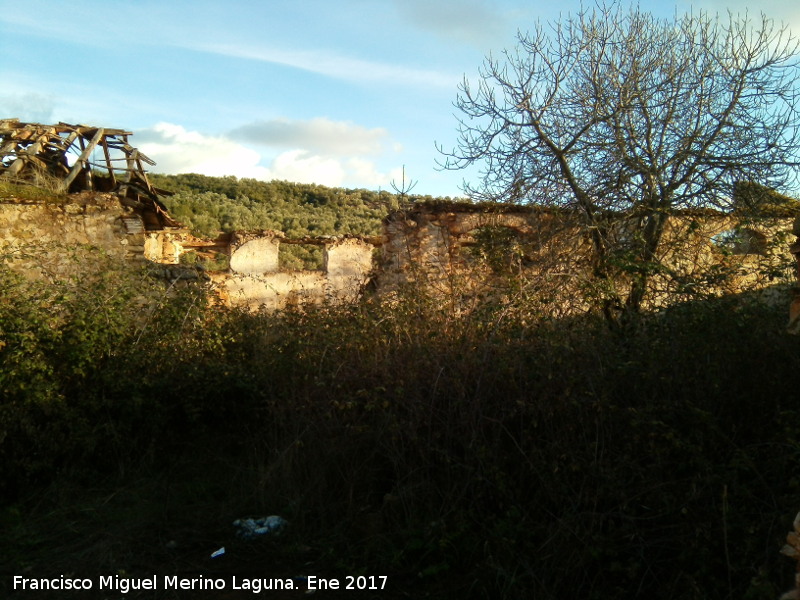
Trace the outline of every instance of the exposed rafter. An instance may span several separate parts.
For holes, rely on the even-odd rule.
[[[0,119],[0,177],[24,183],[34,183],[48,180],[58,191],[72,193],[84,191],[112,192],[118,195],[123,203],[140,211],[148,228],[174,227],[180,225],[170,217],[159,197],[170,194],[151,185],[143,165],[156,165],[153,161],[129,144],[128,138],[132,133],[124,130],[60,123],[53,125],[21,122],[17,119]]]

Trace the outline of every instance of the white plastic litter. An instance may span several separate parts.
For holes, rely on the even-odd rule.
[[[215,558],[217,557],[225,554],[225,547],[221,547],[221,548],[215,551],[211,554],[211,558]]]
[[[250,539],[268,534],[276,534],[283,530],[289,523],[283,518],[275,515],[259,518],[248,518],[235,520],[233,524],[237,529],[237,533],[241,538]]]

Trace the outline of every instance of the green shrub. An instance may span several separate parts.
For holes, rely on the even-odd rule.
[[[113,478],[134,469],[208,496],[208,503],[187,513],[170,491],[147,500],[171,516],[161,535],[173,535],[169,527],[195,528],[207,519],[225,522],[247,513],[277,512],[292,521],[294,539],[315,548],[332,570],[388,573],[432,597],[565,598],[773,598],[792,581],[792,563],[777,553],[797,508],[800,425],[796,385],[800,340],[784,334],[784,312],[740,296],[687,304],[633,320],[615,331],[595,317],[533,321],[523,302],[463,311],[411,287],[390,298],[366,298],[361,304],[260,314],[211,307],[201,288],[174,288],[102,262],[95,271],[49,290],[2,272],[0,374],[3,384],[1,453],[4,492],[26,494],[56,476],[67,482]],[[195,466],[184,474],[166,466],[174,461]],[[107,568],[130,568],[110,561]]]

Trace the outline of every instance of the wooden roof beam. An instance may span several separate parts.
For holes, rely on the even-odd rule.
[[[85,166],[85,163],[93,150],[103,137],[104,132],[104,128],[98,128],[88,145],[86,145],[69,174],[64,180],[62,184],[64,190],[67,190],[77,176]]]
[[[110,177],[112,181],[112,185],[116,187],[116,178],[113,167],[108,145],[107,143],[107,139],[104,137],[102,141],[102,144],[108,172]]]
[[[17,159],[4,171],[4,176],[13,177],[19,173],[25,165],[26,161],[38,153],[50,132],[46,132],[38,137],[36,141],[25,149],[23,152],[17,154]]]

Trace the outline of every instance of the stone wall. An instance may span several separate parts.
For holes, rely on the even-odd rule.
[[[448,295],[453,302],[467,307],[477,299],[506,294],[511,287],[519,289],[522,284],[530,292],[565,310],[587,308],[584,300],[598,282],[592,277],[590,241],[575,214],[552,209],[514,206],[482,206],[445,203],[415,206],[410,210],[393,214],[387,219],[381,266],[375,271],[378,290],[389,291],[409,283],[420,284]],[[706,286],[707,293],[729,293],[768,286],[777,281],[793,261],[788,247],[792,218],[778,217],[751,224],[745,219],[709,211],[682,213],[668,222],[661,259],[669,268],[669,273],[651,276],[650,303],[654,306],[678,293],[691,298],[690,284],[697,281],[700,273],[726,272],[728,276]],[[603,235],[614,236],[621,247],[636,230],[636,223],[621,221]]]
[[[67,278],[81,265],[80,255],[91,261],[91,253],[99,249],[114,258],[131,261],[143,261],[165,265],[179,265],[181,256],[194,245],[210,242],[196,240],[185,229],[175,228],[147,230],[138,212],[122,205],[116,195],[86,192],[44,202],[28,202],[12,199],[0,200],[0,259],[28,277]],[[324,246],[324,265],[320,271],[281,271],[278,255],[283,236],[279,231],[236,232],[218,249],[230,257],[230,270],[208,274],[221,298],[232,304],[254,308],[280,309],[290,304],[352,301],[357,299],[372,270],[372,245],[358,238],[317,238],[303,241]],[[188,278],[188,270],[175,267],[152,271],[166,278]]]
[[[230,272],[212,274],[212,279],[222,292],[224,297],[230,304],[272,310],[280,309],[288,305],[328,302],[337,303],[357,300],[371,273],[373,245],[357,238],[320,238],[312,241],[324,247],[324,261],[322,271],[280,271],[278,256],[283,234],[274,232],[263,232],[259,234],[235,234],[229,247],[230,259]]]
[[[145,254],[146,233],[138,216],[123,207],[115,196],[103,194],[77,194],[62,202],[26,202],[10,200],[0,203],[0,257],[28,277],[64,278],[68,276],[76,263],[75,258],[98,248],[115,258],[126,259],[141,259]]]
[[[75,253],[98,247],[113,257],[177,266],[185,252],[206,246],[228,255],[230,269],[208,274],[219,295],[230,304],[272,310],[303,303],[356,301],[370,279],[378,293],[389,293],[408,283],[422,286],[465,308],[487,298],[508,293],[509,281],[566,312],[583,308],[590,284],[589,241],[570,213],[523,207],[489,207],[451,203],[415,205],[412,210],[395,212],[386,219],[383,238],[367,240],[353,236],[288,240],[278,231],[240,232],[214,240],[197,240],[180,228],[146,229],[140,215],[110,194],[84,193],[51,202],[0,201],[0,257],[29,276],[68,277]],[[791,219],[776,218],[751,227],[728,215],[705,213],[672,218],[665,235],[674,249],[664,258],[675,275],[690,281],[699,271],[722,266],[737,273],[719,293],[770,285],[771,278],[793,260],[788,248]],[[315,244],[324,247],[324,262],[320,270],[289,271],[279,268],[280,245],[293,243]],[[737,229],[749,232],[753,247],[720,249],[719,237]],[[675,282],[657,276],[652,279],[654,301],[675,293]],[[800,329],[800,299],[792,304],[792,316]],[[625,223],[611,233],[624,242]],[[377,261],[372,261],[377,247],[381,247]],[[800,244],[791,249],[800,257]]]
[[[280,239],[284,236],[280,232],[264,232],[260,234],[247,234],[236,232],[232,238],[228,251],[230,255],[230,271],[237,275],[260,275],[266,273],[279,271],[279,257]]]

